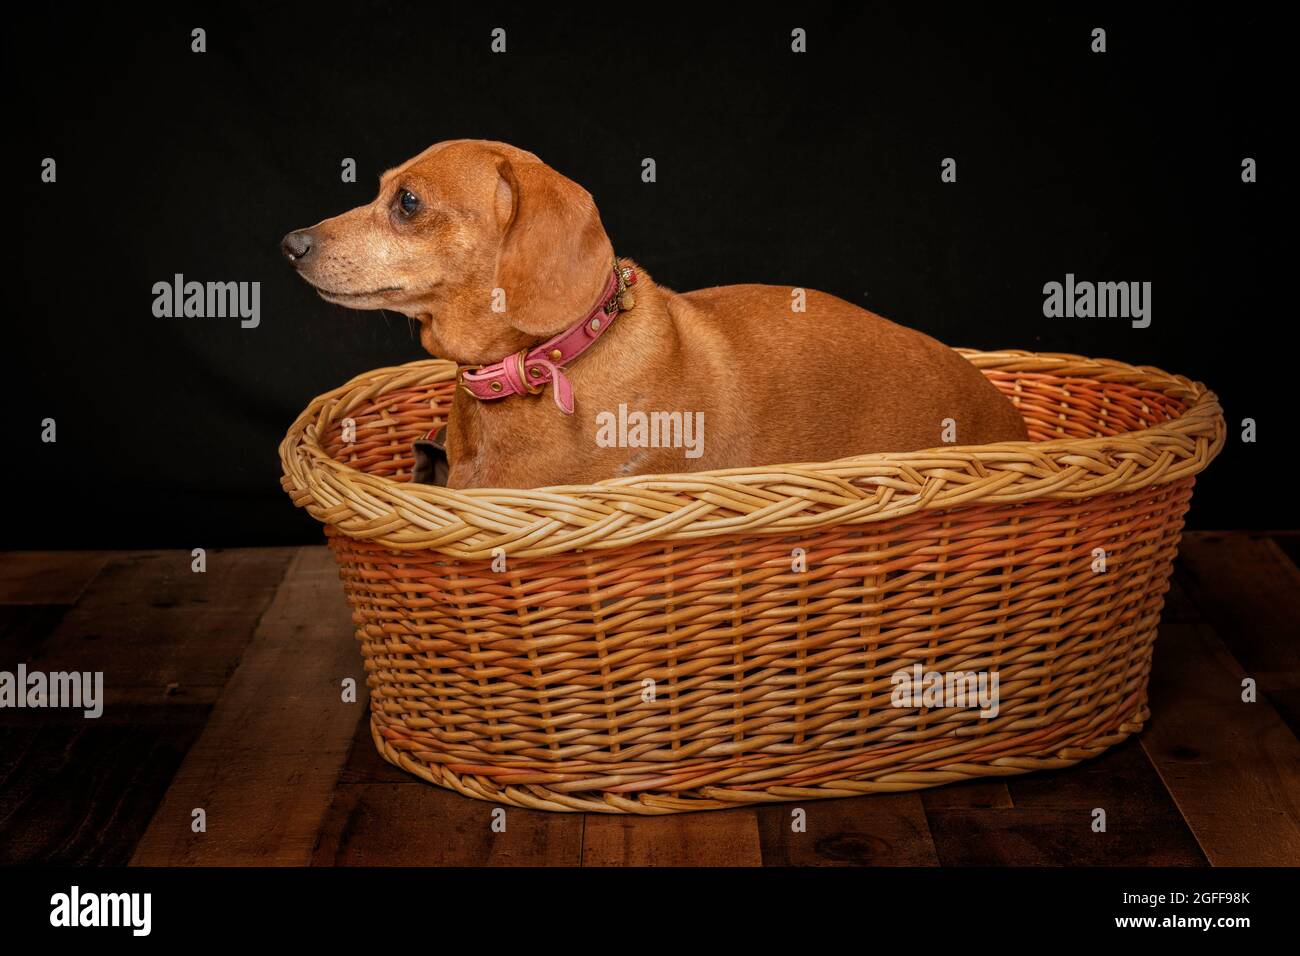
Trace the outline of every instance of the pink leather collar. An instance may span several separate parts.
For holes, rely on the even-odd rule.
[[[621,310],[631,308],[633,303],[628,288],[636,283],[636,272],[630,267],[620,267],[615,259],[615,266],[596,306],[580,321],[558,335],[537,346],[524,349],[496,363],[460,373],[460,386],[477,399],[492,401],[514,395],[539,394],[547,383],[551,384],[556,405],[566,414],[572,414],[574,409],[572,385],[561,369],[588,349],[611,326]]]

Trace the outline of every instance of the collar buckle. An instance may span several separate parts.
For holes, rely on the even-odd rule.
[[[567,414],[573,414],[572,386],[561,370],[562,364],[574,361],[605,331],[620,312],[632,308],[634,300],[630,287],[636,283],[636,270],[620,264],[615,256],[601,299],[581,321],[544,343],[526,347],[498,362],[487,365],[461,366],[457,372],[457,386],[481,402],[504,398],[514,394],[540,394],[549,381],[559,407]],[[529,366],[530,357],[535,364]]]

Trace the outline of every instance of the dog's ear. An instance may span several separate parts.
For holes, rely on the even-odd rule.
[[[496,284],[505,294],[505,318],[512,326],[531,336],[553,335],[579,319],[595,305],[613,265],[613,251],[589,192],[541,162],[502,159],[498,168],[500,175],[496,196],[496,215],[503,232],[497,263]]]
[[[447,428],[444,424],[437,432],[412,442],[412,450],[414,462],[411,481],[417,483],[447,486],[450,466],[445,446]]]

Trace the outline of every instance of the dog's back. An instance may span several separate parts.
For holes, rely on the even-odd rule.
[[[810,290],[802,291],[804,311],[796,311],[796,290],[783,286],[735,285],[669,295],[665,304],[674,321],[695,344],[684,356],[693,367],[688,377],[725,382],[737,412],[747,417],[762,409],[765,419],[750,458],[751,462],[812,461],[876,452],[903,452],[942,445],[946,441],[975,444],[1027,439],[1025,423],[1014,407],[980,371],[944,344],[828,294]]]

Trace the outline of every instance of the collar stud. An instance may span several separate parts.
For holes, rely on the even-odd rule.
[[[538,394],[549,383],[557,406],[566,414],[573,414],[574,406],[572,384],[561,369],[582,354],[611,327],[620,312],[631,308],[634,300],[630,288],[637,280],[636,269],[619,264],[615,258],[600,299],[587,316],[551,339],[531,349],[526,347],[512,356],[490,365],[459,370],[459,386],[479,400],[493,400],[521,394]]]

